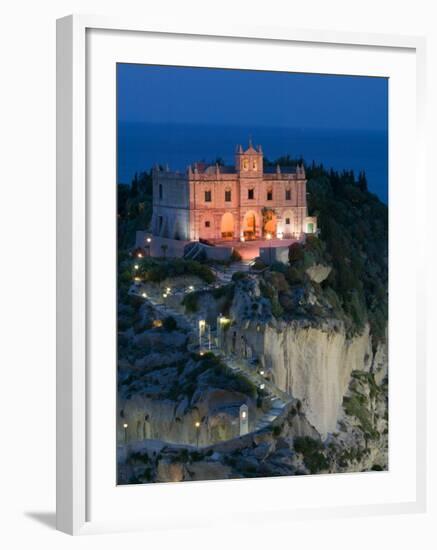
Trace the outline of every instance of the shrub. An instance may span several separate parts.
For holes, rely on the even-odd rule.
[[[282,430],[281,426],[274,426],[272,432],[273,436],[277,437],[281,434]]]
[[[289,246],[289,259],[290,263],[295,262],[297,262],[303,260],[304,256],[304,254],[303,249],[301,244],[296,242]]]
[[[171,332],[172,331],[177,329],[177,323],[173,316],[169,316],[163,319],[163,328],[166,330]]]
[[[182,305],[184,305],[186,309],[187,312],[196,312],[198,309],[198,300],[200,296],[201,292],[192,292],[185,295],[182,301]]]
[[[296,437],[294,440],[294,445],[295,451],[302,454],[305,466],[309,469],[311,474],[314,474],[326,469],[330,466],[327,459],[323,452],[324,448],[322,442],[305,435],[304,437]]]

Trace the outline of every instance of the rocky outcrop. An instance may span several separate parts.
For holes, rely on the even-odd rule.
[[[256,283],[247,283],[246,287],[236,291],[232,311],[233,324],[227,332],[226,339],[227,349],[241,356],[258,358],[262,367],[278,388],[290,394],[302,402],[302,409],[308,420],[317,430],[323,438],[337,429],[337,424],[342,414],[342,403],[351,379],[351,373],[356,370],[366,372],[374,370],[381,379],[385,376],[387,369],[387,346],[379,343],[375,349],[367,325],[360,335],[348,336],[343,322],[335,318],[315,319],[306,318],[288,321],[275,319],[266,309]]]
[[[264,370],[269,373],[274,383],[281,389],[302,402],[302,408],[308,420],[317,430],[324,439],[328,433],[335,431],[342,412],[342,402],[350,381],[352,371],[357,370],[367,372],[374,367],[382,378],[386,373],[387,355],[386,347],[380,343],[374,354],[368,327],[359,335],[348,338],[342,324],[335,321],[312,325],[306,321],[294,321],[290,323],[278,322],[270,322],[266,324],[248,322],[241,325],[235,325],[229,330],[228,345],[232,347],[234,342],[240,342],[238,352],[258,357]]]
[[[212,388],[201,392],[191,403],[186,398],[178,402],[135,395],[127,399],[119,399],[118,407],[117,438],[120,443],[153,439],[157,439],[176,444],[185,444],[195,446],[204,446],[236,437],[240,434],[239,411],[241,404],[246,404],[249,408],[249,430],[253,427],[259,413],[253,400],[242,394],[232,391]]]
[[[332,267],[326,265],[320,264],[315,264],[306,269],[306,273],[312,281],[319,284],[325,280],[328,277],[332,270]]]

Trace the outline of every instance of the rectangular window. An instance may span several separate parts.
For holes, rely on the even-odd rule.
[[[267,191],[267,200],[270,201],[272,200],[272,195],[273,195],[271,190],[269,191]]]
[[[286,190],[285,193],[285,199],[287,200],[291,200],[291,190]]]
[[[163,193],[162,184],[159,184],[159,199],[161,200],[163,197]]]
[[[210,221],[205,221],[205,227],[209,228],[210,226]]]
[[[225,201],[227,202],[231,202],[231,190],[225,190]]]
[[[253,189],[248,189],[248,199],[252,200],[253,198],[254,200],[254,189],[252,188]]]
[[[206,191],[205,192],[205,202],[211,202],[212,196],[212,194],[210,190]]]
[[[290,218],[286,218],[285,221],[286,225],[290,225]]]

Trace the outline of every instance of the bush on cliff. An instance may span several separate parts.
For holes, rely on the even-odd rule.
[[[329,463],[324,453],[324,447],[321,441],[312,438],[308,436],[302,437],[294,437],[294,447],[295,451],[302,454],[305,466],[308,468],[311,474],[315,474],[321,471],[328,469]]]
[[[362,172],[356,182],[353,172],[347,170],[340,173],[312,164],[307,170],[309,198],[308,203],[309,211],[318,217],[318,225],[320,229],[320,240],[325,245],[325,250],[318,250],[314,238],[307,239],[305,248],[310,247],[312,254],[316,253],[332,265],[333,269],[327,280],[322,283],[323,288],[334,290],[344,311],[353,321],[353,328],[357,331],[361,330],[366,322],[369,322],[374,341],[384,340],[388,314],[388,208],[374,195],[368,191],[365,176]]]

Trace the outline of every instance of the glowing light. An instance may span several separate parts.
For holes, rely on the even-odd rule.
[[[202,330],[204,329],[206,325],[206,321],[204,320],[199,320],[199,329]]]
[[[141,277],[134,277],[134,281],[138,283],[139,282],[141,282]]]
[[[247,415],[247,412],[246,411],[242,411],[241,416],[244,420],[245,419]]]
[[[196,421],[195,423],[195,427],[198,428],[200,428],[200,424],[201,425],[199,421]]]
[[[192,285],[190,285],[189,288],[190,291],[194,291],[194,286]]]
[[[245,242],[245,237],[243,237],[245,236],[241,237],[240,241],[243,242]]]
[[[168,294],[167,296],[167,293],[164,293],[163,296],[163,298],[167,298]]]
[[[267,241],[268,240],[271,240],[272,238],[272,236],[269,232],[266,236]]]
[[[199,355],[202,356],[204,355],[204,352],[202,351],[200,351]]]
[[[265,384],[264,383],[259,386],[262,391],[265,387]]]
[[[145,292],[143,292],[142,295],[143,298],[147,298],[147,293]]]
[[[139,265],[137,264],[135,264],[134,267],[135,270],[138,270],[139,269]]]
[[[126,423],[124,423],[123,426],[125,429],[128,428],[128,424]]]
[[[260,373],[261,376],[265,375],[264,374],[264,370],[261,370]]]
[[[167,287],[166,290],[167,293],[170,293],[171,292],[171,288],[169,287]]]
[[[147,243],[150,243],[151,242],[151,238],[149,237],[146,239]]]
[[[142,258],[143,256],[141,252],[140,251],[137,255],[138,258]]]

